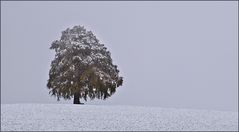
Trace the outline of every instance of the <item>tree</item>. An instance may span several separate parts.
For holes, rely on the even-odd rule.
[[[83,98],[87,102],[87,98],[94,99],[96,98],[101,99],[105,99],[109,97],[115,93],[117,87],[121,86],[123,82],[123,78],[119,76],[119,71],[116,65],[113,65],[110,53],[104,45],[100,43],[96,37],[91,31],[87,31],[83,26],[75,26],[71,29],[67,29],[63,31],[60,40],[56,40],[52,42],[50,49],[52,49],[56,52],[54,60],[51,63],[51,68],[49,71],[49,77],[47,85],[50,95],[57,97],[58,102],[60,98],[69,99],[74,98],[73,104],[81,104],[79,99]]]

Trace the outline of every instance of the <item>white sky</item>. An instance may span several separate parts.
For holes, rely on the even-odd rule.
[[[54,56],[54,52],[49,49],[51,42],[59,38],[62,31],[69,27],[76,25],[84,25],[88,30],[92,30],[102,43],[106,45],[111,52],[114,63],[118,65],[121,74],[124,78],[124,82],[123,86],[118,88],[116,94],[105,101],[88,101],[87,104],[133,105],[144,105],[164,107],[204,109],[238,111],[238,2],[210,2],[206,1],[188,2],[148,2],[144,1],[138,2],[92,2],[7,2],[5,1],[1,3],[1,103],[72,103],[73,100],[57,102],[55,98],[49,96],[46,86],[51,61]]]

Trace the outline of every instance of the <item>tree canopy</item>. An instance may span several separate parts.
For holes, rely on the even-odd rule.
[[[115,92],[117,87],[121,86],[123,82],[123,78],[119,76],[119,71],[116,66],[112,62],[111,54],[103,44],[101,44],[94,34],[90,31],[88,31],[82,26],[75,26],[71,29],[67,28],[66,30],[62,32],[61,38],[52,42],[50,49],[54,50],[56,52],[54,60],[51,63],[51,67],[49,71],[49,77],[47,85],[50,91],[49,94],[56,96],[59,101],[61,97],[65,99],[70,99],[74,96],[74,99],[78,99],[83,98],[86,102],[88,98],[92,99],[96,98],[101,99],[105,99],[111,96]]]

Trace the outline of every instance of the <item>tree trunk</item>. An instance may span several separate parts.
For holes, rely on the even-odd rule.
[[[80,94],[76,93],[75,92],[74,97],[73,104],[80,104]]]
[[[74,96],[73,104],[83,104],[85,103],[80,103],[80,94],[79,93],[75,93]]]

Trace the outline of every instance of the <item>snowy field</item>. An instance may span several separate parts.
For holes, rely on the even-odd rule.
[[[39,130],[41,131],[46,130],[50,131],[51,130],[79,131],[84,130],[90,131],[91,130],[125,130],[123,131],[132,130],[168,130],[172,131],[174,130],[178,131],[185,130],[212,130],[216,131],[219,130],[234,131],[238,130],[238,112],[225,112],[215,111],[183,109],[174,109],[154,107],[125,106],[110,106],[88,105],[57,104],[1,104],[1,131],[14,131]]]

